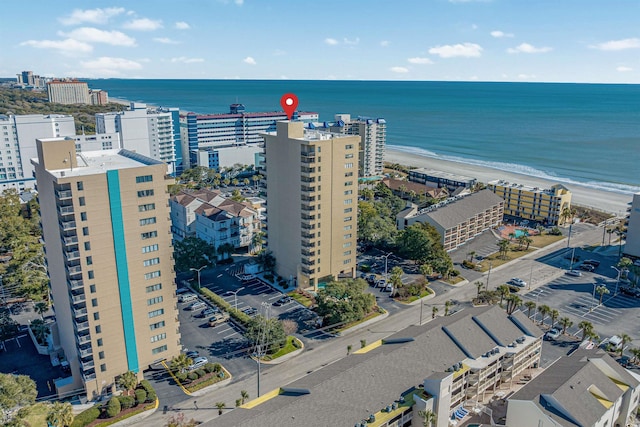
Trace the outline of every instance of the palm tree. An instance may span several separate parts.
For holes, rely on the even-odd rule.
[[[43,314],[44,315],[49,309],[49,305],[50,307],[49,301],[41,301],[37,303],[36,303],[34,307],[34,310],[40,315],[42,320],[44,320]]]
[[[170,362],[170,368],[172,372],[180,372],[186,369],[193,364],[193,360],[185,354],[180,354],[173,358]]]
[[[531,318],[531,312],[536,309],[537,305],[534,301],[528,301],[524,304],[528,311],[527,313],[527,317],[530,318]]]
[[[413,201],[414,201],[415,198],[417,194],[416,193],[414,190],[410,190],[412,191],[409,191],[410,200]]]
[[[498,245],[500,255],[502,259],[506,259],[509,248],[510,243],[508,239],[502,239],[497,242],[497,247]]]
[[[537,307],[538,311],[541,315],[541,319],[540,324],[542,325],[544,324],[544,320],[546,316],[550,311],[551,310],[549,306],[547,305],[541,305]]]
[[[555,325],[556,321],[558,318],[560,314],[558,310],[556,309],[551,309],[549,313],[552,322],[551,327],[552,329]]]
[[[399,187],[399,191],[401,192],[401,198],[404,198],[404,195],[407,190],[407,187],[403,184],[402,183]]]
[[[243,404],[249,399],[249,395],[247,391],[245,390],[241,390],[240,395],[241,393],[242,404]]]
[[[433,411],[429,410],[421,410],[419,411],[418,412],[418,416],[422,418],[423,425],[424,427],[428,427],[432,426],[436,422],[437,418],[436,414]]]
[[[511,315],[521,304],[522,306],[522,300],[518,295],[512,294],[507,297],[507,314]]]
[[[508,234],[509,240],[510,241],[514,240],[516,237],[516,233],[514,232]]]
[[[216,402],[215,405],[218,410],[218,415],[222,415],[224,408],[225,410],[226,404],[223,402]]]
[[[477,253],[475,251],[471,251],[466,254],[470,257],[469,260],[471,262],[473,262],[473,259]]]
[[[128,371],[118,377],[116,382],[118,386],[119,386],[126,390],[128,396],[130,390],[132,390],[136,387],[138,383],[138,379],[135,373],[131,371]]]
[[[609,294],[610,293],[609,289],[605,286],[604,285],[600,285],[596,287],[595,292],[595,293],[599,295],[599,304],[597,305],[601,305],[602,303],[603,298],[605,294]]]
[[[582,341],[584,341],[588,335],[592,333],[593,331],[593,325],[590,321],[583,320],[578,324],[578,328],[582,331]]]
[[[420,273],[424,275],[425,277],[430,276],[433,274],[433,269],[431,265],[429,264],[423,264],[419,266],[420,270]]]
[[[437,307],[433,306],[435,307],[432,307],[432,318],[433,320],[436,316],[438,312],[439,311]]]
[[[42,345],[46,345],[46,340],[50,333],[49,326],[41,319],[34,319],[31,323],[30,327],[38,343]]]
[[[587,336],[588,339],[593,342],[596,343],[599,341],[600,341],[600,336],[594,331],[590,331]]]
[[[633,261],[630,258],[624,257],[622,258],[621,258],[617,265],[617,266],[620,270],[622,272],[621,275],[622,278],[626,278],[627,275],[629,270],[633,265]]]
[[[502,306],[503,301],[505,296],[506,296],[510,293],[510,289],[508,285],[504,284],[502,284],[496,288],[496,291],[499,293],[500,297],[500,306]]]
[[[640,357],[640,348],[633,348],[628,351],[634,356],[632,360],[632,363],[636,363]]]
[[[261,250],[264,243],[264,238],[266,235],[263,231],[258,231],[253,234],[251,241],[251,243],[253,247],[253,252],[257,252]]]
[[[624,333],[623,333],[619,335],[619,336],[621,340],[620,352],[620,356],[622,356],[625,346],[625,344],[631,343],[632,342],[632,338],[628,335]]]
[[[445,310],[444,315],[445,317],[448,316],[450,308],[453,304],[454,303],[450,300],[447,300],[445,303]]]
[[[566,317],[562,317],[559,321],[559,323],[562,327],[562,333],[563,335],[566,334],[566,329],[572,326],[573,325],[573,321],[570,318]]]
[[[243,180],[243,184],[246,186],[247,186],[251,183],[250,182],[249,178],[244,178]]]
[[[402,281],[402,277],[404,274],[404,272],[402,268],[398,266],[396,266],[392,268],[391,272],[390,281],[394,289],[396,290],[402,287],[403,285]]]
[[[352,349],[353,346],[350,344],[348,345],[347,346],[347,355],[349,355],[351,353]],[[237,406],[239,406],[238,404]]]
[[[480,294],[481,291],[484,286],[484,283],[479,281],[477,281],[473,284],[475,284],[477,288],[477,298],[479,298]]]
[[[567,221],[575,216],[576,212],[576,210],[571,208],[567,206],[562,211],[560,215],[560,217],[562,220],[563,224],[566,224]]]
[[[525,235],[523,239],[523,241],[526,245],[525,250],[528,250],[530,245],[533,241],[533,239],[528,236]]]
[[[72,405],[68,402],[54,402],[53,404],[49,405],[47,413],[46,420],[51,427],[69,427],[72,423],[74,419]]]

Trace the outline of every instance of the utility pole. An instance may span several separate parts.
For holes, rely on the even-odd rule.
[[[261,358],[265,356],[267,349],[269,345],[269,315],[271,306],[266,302],[262,302],[261,305],[262,309],[264,309],[264,318],[260,326],[258,336],[258,340],[256,344],[256,348],[254,353],[254,357],[256,358],[258,368],[257,385],[257,397],[260,397],[260,388],[261,366]]]

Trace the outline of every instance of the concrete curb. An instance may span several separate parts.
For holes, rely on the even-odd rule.
[[[364,322],[361,323],[341,332],[335,334],[335,336],[342,337],[364,328],[381,320],[385,319],[389,315],[388,310],[384,313]]]
[[[296,337],[296,340],[301,344],[301,348],[278,358],[276,360],[270,361],[261,361],[261,364],[268,365],[277,365],[285,362],[298,355],[304,351],[304,344],[301,340]],[[254,356],[251,358],[255,360]]]
[[[137,423],[155,413],[159,405],[159,401],[160,400],[156,399],[155,408],[147,410],[118,422],[110,425],[113,427],[120,427],[132,425],[137,424]]]
[[[404,305],[410,306],[414,306],[419,304],[422,302],[432,299],[436,297],[436,295],[435,291],[432,290],[432,293],[422,298],[420,298],[410,303]]]
[[[211,385],[202,389],[190,393],[190,396],[194,396],[198,397],[206,394],[210,392],[218,389],[223,387],[227,385],[233,380],[233,376],[225,369],[223,368],[227,373],[229,377],[229,378]]]

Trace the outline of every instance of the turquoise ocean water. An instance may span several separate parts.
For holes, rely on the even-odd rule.
[[[569,183],[579,183],[590,187],[631,194],[640,191],[640,85],[536,83],[355,81],[175,80],[136,80],[107,79],[88,81],[90,87],[108,90],[109,96],[201,113],[225,113],[231,103],[240,102],[250,111],[281,111],[279,100],[284,93],[294,92],[300,100],[298,110],[319,112],[321,121],[331,121],[336,113],[348,113],[354,116],[382,117],[387,120],[387,144],[395,149],[432,157],[489,167]]]

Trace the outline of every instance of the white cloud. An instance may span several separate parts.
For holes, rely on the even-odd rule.
[[[138,62],[122,58],[106,57],[101,57],[95,60],[80,62],[85,71],[95,76],[115,76],[122,75],[121,71],[141,70],[144,67]]]
[[[337,40],[333,38],[327,38],[323,41],[327,44],[330,45],[335,45],[339,44],[338,40]]]
[[[166,44],[170,44],[174,45],[179,44],[181,43],[178,41],[176,41],[166,37],[160,37],[156,38],[153,38],[153,40],[159,43]]]
[[[183,57],[175,57],[170,60],[173,63],[186,63],[184,64],[195,63],[204,62],[204,58],[190,58],[182,56]]]
[[[443,58],[462,57],[480,57],[483,49],[480,45],[473,43],[461,43],[463,44],[447,45],[437,46],[429,49],[428,53],[437,55]]]
[[[386,40],[384,40],[380,42],[380,46],[383,47],[388,47],[390,44],[390,42]]]
[[[188,23],[183,21],[180,21],[175,23],[175,28],[179,30],[186,30],[191,28],[189,24]]]
[[[401,73],[401,74],[410,72],[409,71],[409,69],[405,67],[395,66],[396,67],[391,67],[390,70],[395,73]]]
[[[92,43],[103,43],[118,46],[136,46],[136,42],[134,38],[130,37],[119,31],[110,31],[89,27],[80,27],[68,33],[58,32],[59,35],[84,42]]]
[[[528,43],[523,43],[514,48],[507,48],[507,52],[511,54],[526,53],[530,54],[535,53],[545,53],[554,49],[550,47],[536,47]]]
[[[506,33],[502,31],[498,30],[495,30],[490,32],[490,35],[495,38],[514,37],[514,34],[512,33]]]
[[[527,74],[521,73],[520,75],[519,73],[517,77],[520,79],[525,80],[535,79],[536,77],[536,75],[532,74]]]
[[[630,67],[624,66],[618,66],[616,69],[616,71],[621,72],[628,72],[634,70]]]
[[[591,48],[606,51],[616,51],[629,49],[640,48],[640,38],[626,38],[628,39],[613,40],[588,46]]]
[[[141,18],[139,19],[135,19],[128,22],[123,25],[124,28],[132,30],[145,31],[151,31],[163,28],[162,21],[160,20],[154,20],[146,18]]]
[[[239,6],[242,6],[244,4],[244,0],[234,0],[234,3]]]
[[[433,62],[431,59],[422,57],[414,57],[412,58],[408,58],[408,62],[414,64],[432,64]]]
[[[251,65],[255,65],[257,64],[254,58],[250,56],[249,56],[244,59],[243,60],[244,63]]]
[[[84,10],[76,9],[67,17],[59,18],[60,22],[65,25],[77,25],[86,22],[96,24],[106,24],[111,17],[116,16],[126,11],[124,8],[117,8],[110,8],[100,9],[102,8]]]
[[[356,37],[356,38],[352,40],[345,38],[343,39],[343,43],[346,45],[355,45],[359,44],[360,39],[358,38],[360,37]]]
[[[22,46],[30,46],[36,48],[59,50],[62,54],[69,55],[73,55],[79,53],[88,53],[93,50],[93,46],[70,38],[63,40],[29,40],[21,43]]]

